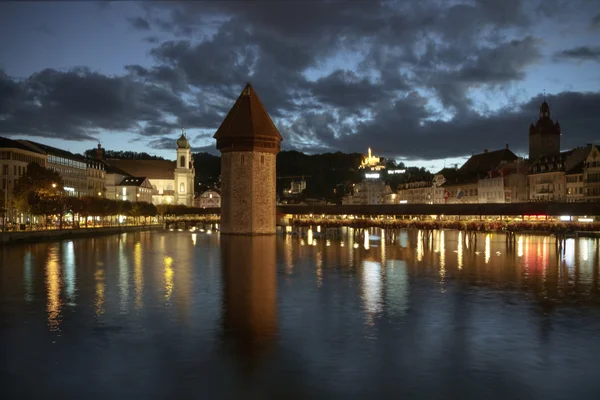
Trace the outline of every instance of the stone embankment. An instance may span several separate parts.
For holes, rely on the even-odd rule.
[[[34,242],[60,240],[84,237],[88,237],[108,235],[129,232],[136,232],[163,229],[162,225],[140,225],[138,226],[119,226],[91,228],[69,229],[57,229],[33,231],[24,231],[6,232],[0,233],[0,245],[4,245],[22,242]]]

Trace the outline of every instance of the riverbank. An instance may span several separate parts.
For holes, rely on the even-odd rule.
[[[164,229],[163,225],[157,224],[155,225],[131,226],[123,226],[105,227],[91,228],[46,230],[34,231],[26,231],[8,232],[0,233],[0,245],[6,245],[15,243],[30,242],[52,241],[84,237],[102,236],[130,232],[138,232],[152,230],[159,230]]]

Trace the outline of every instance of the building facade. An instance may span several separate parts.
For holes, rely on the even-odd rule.
[[[2,216],[6,215],[8,221],[16,221],[21,218],[11,205],[13,198],[13,191],[20,177],[25,174],[30,163],[36,163],[45,167],[47,162],[47,156],[45,152],[32,149],[19,141],[9,139],[0,136],[0,177],[1,181],[0,192],[0,208]]]
[[[89,195],[88,174],[88,159],[81,155],[36,142],[25,140],[19,141],[38,152],[45,152],[47,155],[47,167],[60,175],[63,181],[63,190],[68,195],[77,197]]]
[[[182,133],[176,144],[177,161],[159,160],[103,159],[107,170],[112,172],[107,175],[107,194],[110,199],[113,194],[118,198],[118,190],[113,191],[112,187],[119,184],[118,177],[124,177],[123,173],[130,177],[147,178],[153,190],[151,202],[156,205],[165,204],[178,204],[193,207],[194,191],[194,178],[195,172],[191,150],[186,134]]]
[[[105,164],[96,160],[91,160],[87,159],[87,177],[88,187],[87,196],[93,196],[106,197],[106,177]]]
[[[152,203],[153,189],[148,179],[143,177],[125,177],[117,186],[117,190],[118,200],[133,202],[143,202]]]
[[[420,181],[416,182],[411,182],[402,184],[398,186],[398,203],[403,204],[433,204],[434,188],[432,182],[426,181]]]
[[[583,172],[584,178],[584,191],[585,201],[600,201],[600,152],[597,146],[591,145],[590,152],[584,161],[584,168]]]
[[[197,196],[194,202],[194,207],[203,208],[221,208],[221,196],[219,191],[212,189],[210,189]]]
[[[292,181],[290,186],[289,193],[289,194],[296,195],[301,194],[306,188],[306,180],[302,179],[300,180],[296,180]]]

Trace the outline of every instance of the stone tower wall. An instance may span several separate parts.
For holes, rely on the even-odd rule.
[[[222,152],[221,165],[222,184],[221,191],[221,233],[228,234],[252,234],[256,235],[267,234],[275,234],[276,230],[276,154],[258,151],[244,151],[240,152]]]

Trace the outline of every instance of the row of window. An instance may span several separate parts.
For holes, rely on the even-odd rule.
[[[77,161],[53,155],[49,155],[48,160],[50,164],[54,164],[59,165],[71,167],[83,170],[87,170],[87,165],[85,162]]]
[[[566,181],[569,183],[582,182],[583,180],[583,175],[569,175],[571,176],[566,176]]]
[[[491,198],[498,199],[506,197],[503,191],[493,191],[491,192],[487,192],[482,194],[482,197],[485,198]]]
[[[589,173],[587,174],[586,175],[586,180],[591,183],[594,182],[600,182],[600,173]]]
[[[22,166],[13,165],[13,173],[12,175],[16,177],[21,177],[26,171],[26,167]],[[2,175],[4,176],[8,176],[10,170],[9,165],[3,165],[2,168]]]

